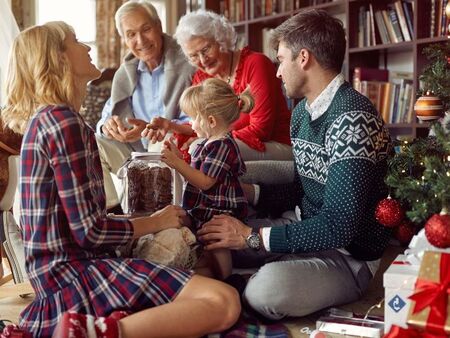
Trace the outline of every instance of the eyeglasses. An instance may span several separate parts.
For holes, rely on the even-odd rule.
[[[188,58],[191,63],[197,63],[200,59],[202,57],[211,56],[213,48],[213,44],[209,43],[197,53],[188,55]]]

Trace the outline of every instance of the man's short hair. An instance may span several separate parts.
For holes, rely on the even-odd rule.
[[[121,25],[121,21],[124,16],[136,10],[141,8],[145,10],[150,20],[153,24],[161,26],[161,22],[157,12],[155,8],[150,1],[146,0],[129,0],[120,6],[115,15],[115,20],[116,28],[120,36],[123,37],[123,31]]]
[[[291,50],[294,60],[299,54],[301,49],[306,49],[313,54],[317,61],[323,68],[335,71],[339,73],[341,70],[345,54],[346,46],[346,41],[345,32],[342,22],[338,19],[333,17],[323,10],[312,9],[302,11],[284,22],[273,31],[271,42],[272,46],[276,49],[281,41]]]

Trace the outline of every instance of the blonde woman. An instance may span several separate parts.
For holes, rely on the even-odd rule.
[[[53,22],[24,30],[14,41],[9,66],[6,109],[2,113],[2,119],[12,130],[24,133],[21,154],[21,218],[28,276],[37,296],[21,315],[20,325],[35,337],[68,337],[98,337],[133,337],[137,336],[156,337],[198,336],[226,329],[236,321],[240,311],[238,297],[235,291],[223,283],[198,276],[193,276],[192,272],[175,269],[137,259],[115,257],[114,248],[142,235],[168,228],[178,228],[185,213],[180,207],[170,206],[148,217],[128,220],[107,218],[102,173],[94,132],[86,125],[78,112],[84,97],[87,82],[98,77],[101,73],[91,62],[88,46],[78,42],[72,28],[63,22]]]
[[[198,85],[190,87],[184,91],[180,101],[181,108],[192,120],[192,128],[202,140],[198,143],[193,151],[190,165],[186,163],[174,143],[166,143],[166,147],[162,152],[162,160],[171,167],[175,169],[185,178],[187,182],[183,196],[183,207],[188,213],[194,223],[195,228],[198,229],[215,215],[222,214],[232,215],[243,221],[247,219],[247,200],[240,183],[238,177],[245,173],[245,165],[241,156],[239,148],[231,133],[231,125],[240,117],[241,113],[248,113],[253,107],[254,101],[248,88],[241,95],[236,95],[230,85],[222,80],[211,78]],[[212,267],[215,276],[221,279],[227,278],[231,273],[231,257],[228,250],[217,250],[212,253],[213,263]]]

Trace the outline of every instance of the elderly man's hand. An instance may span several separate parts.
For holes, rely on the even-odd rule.
[[[140,140],[141,136],[141,132],[145,129],[146,122],[140,119],[128,118],[127,123],[132,127],[126,127],[122,121],[118,116],[113,116],[108,119],[102,127],[103,134],[107,137],[111,138],[124,143],[129,142],[134,142]]]
[[[171,126],[171,121],[165,118],[161,117],[156,117],[151,120],[151,122],[145,126],[147,127],[142,131],[141,136],[147,138],[150,143],[154,143],[163,141]]]
[[[234,250],[239,250],[247,248],[246,239],[251,233],[252,229],[237,219],[231,216],[222,214],[214,216],[211,220],[205,223],[197,233],[200,240],[205,244],[204,248],[207,250],[212,250],[222,248],[226,248]]]

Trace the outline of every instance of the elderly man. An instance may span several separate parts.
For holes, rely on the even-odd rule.
[[[97,124],[97,141],[102,162],[108,208],[112,211],[118,211],[119,200],[109,172],[115,173],[129,156],[132,151],[146,151],[148,140],[141,137],[141,133],[149,122],[155,117],[161,116],[171,120],[180,120],[180,113],[178,102],[183,90],[190,85],[194,69],[189,65],[175,40],[163,33],[160,19],[153,5],[148,0],[138,0],[125,2],[115,14],[116,28],[130,50],[123,63],[117,71],[113,80],[111,97],[105,105],[101,118]]]

